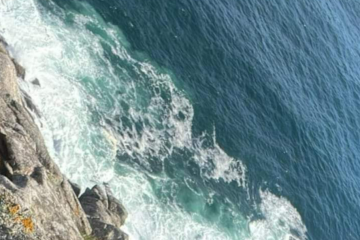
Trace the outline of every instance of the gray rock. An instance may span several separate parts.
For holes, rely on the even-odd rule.
[[[25,79],[26,71],[15,59],[12,59],[13,62],[16,70],[17,76],[23,79]]]
[[[2,42],[0,42],[0,202],[0,239],[34,239],[79,240],[83,239],[83,235],[89,235],[92,231],[90,224],[73,190],[68,181],[61,173],[59,169],[50,157],[40,132],[33,119],[25,107],[26,106],[18,88],[15,66]]]
[[[22,77],[20,78],[25,79],[26,70],[16,61],[16,59],[11,58],[12,61],[15,67],[16,72],[18,77]],[[0,53],[2,53],[6,55],[9,55],[9,52],[7,50],[8,45],[6,41],[0,36]]]
[[[10,99],[19,102],[17,103],[21,103],[18,85],[16,81],[16,71],[14,65],[9,56],[9,55],[0,50],[0,70],[1,68],[0,75],[0,97],[2,96],[4,100],[5,95],[7,95],[7,99],[10,100]]]
[[[69,181],[70,184],[76,196],[79,197],[81,191],[81,187],[77,184],[71,181]]]
[[[8,45],[4,39],[0,36],[0,52],[4,54],[8,54],[8,50],[7,52],[6,48]]]
[[[107,224],[101,221],[95,219],[91,221],[91,223],[93,231],[93,235],[102,240],[127,240],[129,239],[128,235],[119,229],[112,225]]]
[[[125,233],[120,230],[120,228],[124,223],[127,217],[127,213],[123,205],[116,199],[112,196],[110,192],[103,190],[100,186],[96,185],[91,189],[87,188],[83,195],[80,196],[80,202],[84,210],[87,215],[93,230],[93,234],[100,239],[104,239],[108,240],[113,239],[128,239],[128,237]]]
[[[39,109],[37,107],[33,102],[31,97],[24,91],[21,91],[23,98],[27,108],[34,113],[35,113],[38,118],[41,118],[41,114]]]
[[[124,225],[126,220],[128,216],[128,214],[125,207],[114,197],[113,196],[108,194],[108,208],[111,213],[114,213],[111,215],[112,219],[112,224],[113,222],[115,226],[120,228],[123,224]]]
[[[40,87],[41,85],[39,80],[37,79],[39,78],[35,78],[31,83]]]
[[[30,96],[18,89],[17,74],[25,77],[25,69],[16,68],[17,62],[12,60],[7,50],[7,43],[0,37],[0,239],[37,240],[82,240],[86,236],[94,236],[99,240],[124,240],[129,238],[120,228],[127,218],[127,212],[123,205],[111,195],[110,190],[105,187],[105,190],[98,186],[86,190],[79,200],[80,186],[69,182],[66,177],[62,175],[58,167],[50,157],[40,132],[30,112],[40,115]]]

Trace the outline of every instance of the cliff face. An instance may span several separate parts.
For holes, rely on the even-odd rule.
[[[96,186],[92,189],[87,189],[83,195],[78,198],[79,190],[75,185],[70,183],[60,171],[49,155],[40,132],[30,112],[34,108],[30,98],[19,89],[17,79],[25,76],[25,70],[11,58],[8,51],[6,42],[0,36],[0,239],[57,239],[66,240],[89,239],[128,239],[127,235],[120,230],[120,226],[124,224],[127,214],[125,208],[110,193],[106,187]]]

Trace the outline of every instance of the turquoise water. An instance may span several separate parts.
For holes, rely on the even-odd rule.
[[[11,52],[27,70],[26,82],[21,82],[21,87],[31,95],[43,114],[37,119],[51,154],[68,177],[86,188],[105,181],[130,212],[124,230],[134,239],[284,239],[358,239],[359,223],[358,156],[359,136],[357,132],[359,124],[359,62],[357,1],[319,1],[312,3],[297,1],[293,3],[258,1],[146,1],[30,1],[11,0],[0,2],[0,33],[10,44]],[[36,77],[40,80],[41,87],[31,84]]]

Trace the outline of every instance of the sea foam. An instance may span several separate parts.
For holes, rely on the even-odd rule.
[[[167,198],[165,202],[154,193],[154,189],[170,185],[170,196],[179,192],[179,184],[163,173],[154,172],[152,159],[163,168],[164,162],[176,151],[187,151],[199,167],[203,178],[214,181],[235,182],[246,191],[246,168],[242,162],[227,155],[216,142],[216,135],[205,133],[199,137],[192,136],[192,124],[194,110],[186,94],[176,86],[176,79],[160,69],[147,58],[142,59],[134,58],[128,49],[130,45],[117,27],[103,21],[92,7],[84,3],[79,3],[80,12],[64,11],[49,0],[46,8],[37,1],[8,0],[0,3],[0,32],[10,44],[12,53],[27,70],[26,81],[21,83],[21,87],[30,94],[42,113],[42,117],[37,120],[51,154],[61,169],[69,178],[85,187],[89,187],[97,183],[107,182],[116,196],[122,200],[129,211],[129,218],[125,226],[132,239],[287,239],[295,229],[301,239],[306,239],[306,230],[296,209],[285,199],[274,195],[267,191],[260,191],[262,201],[259,207],[264,219],[260,220],[250,220],[234,208],[230,211],[234,220],[239,227],[230,232],[203,218],[199,212],[189,212],[184,210],[180,203]],[[36,78],[40,79],[41,87],[29,83]],[[204,201],[212,204],[213,192]],[[204,141],[208,138],[212,139],[212,144],[205,146]],[[202,196],[202,192],[189,188],[195,194]],[[123,157],[129,160],[118,162]]]

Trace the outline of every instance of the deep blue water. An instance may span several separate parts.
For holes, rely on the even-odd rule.
[[[133,49],[146,53],[158,63],[174,72],[181,86],[189,95],[194,107],[193,133],[198,134],[215,126],[218,143],[229,155],[241,159],[247,167],[251,201],[256,201],[258,188],[268,188],[279,195],[284,196],[298,209],[308,230],[308,239],[360,239],[360,165],[359,161],[360,91],[360,29],[359,24],[360,1],[258,1],[218,0],[196,1],[187,0],[175,1],[152,0],[116,1],[107,2],[92,0],[90,2],[106,20],[120,27],[125,33]],[[242,194],[237,193],[236,186],[229,185],[224,192],[232,192],[233,201],[241,201]]]
[[[76,14],[94,17],[97,12],[109,26],[117,26],[124,34],[123,44],[134,59],[152,64],[160,73],[169,75],[175,87],[190,104],[178,103],[171,87],[154,86],[152,78],[139,72],[136,64],[117,56],[107,31],[93,23],[85,26],[99,40],[105,61],[109,61],[117,80],[108,91],[106,77],[99,76],[99,85],[91,85],[90,77],[82,76],[79,81],[91,96],[98,96],[100,106],[90,107],[92,122],[95,126],[106,125],[119,134],[119,139],[126,139],[126,130],[133,129],[128,139],[135,139],[132,134],[143,136],[148,128],[165,134],[155,135],[154,144],[161,141],[161,148],[151,148],[151,153],[138,151],[142,142],[136,141],[118,147],[115,160],[121,163],[117,171],[120,176],[126,175],[125,166],[148,175],[170,179],[160,183],[148,177],[154,196],[165,207],[174,204],[198,221],[217,226],[231,239],[286,239],[280,233],[259,237],[249,233],[250,223],[267,218],[266,229],[287,226],[286,215],[293,216],[287,207],[281,214],[283,200],[287,199],[300,215],[308,240],[360,240],[360,135],[358,130],[360,125],[360,2],[355,0],[284,1],[214,0],[179,0],[175,1],[155,0],[93,0],[75,1],[54,0],[41,2],[40,13],[58,17],[69,26],[77,26]],[[191,145],[183,144],[182,136],[189,132],[172,132],[172,123],[191,123]],[[276,196],[268,208],[262,209],[263,192],[270,192]],[[229,159],[233,162],[229,168],[217,175],[215,170]],[[128,82],[134,82],[139,99],[128,94]],[[289,234],[301,238],[301,231],[290,224]],[[139,119],[132,116],[132,108],[149,117]],[[164,107],[151,109],[155,97]],[[194,239],[209,239],[199,231]],[[175,234],[170,239],[187,239]],[[94,12],[85,9],[90,5],[94,8]],[[280,220],[274,216],[283,214]],[[141,239],[153,239],[144,235]]]

